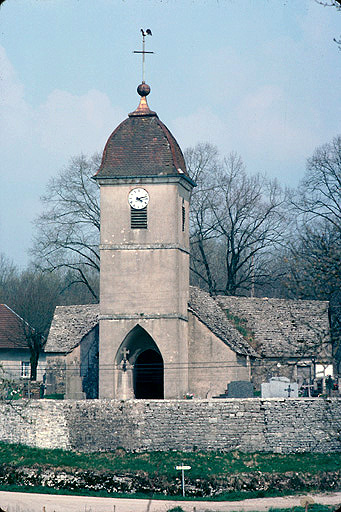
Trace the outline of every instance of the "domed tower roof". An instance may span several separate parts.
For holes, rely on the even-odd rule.
[[[129,114],[128,118],[119,125],[110,136],[106,144],[103,154],[101,165],[94,178],[138,177],[188,175],[183,155],[181,149],[173,136],[166,126],[160,121],[156,113],[150,110],[146,98],[150,91],[150,87],[144,82],[138,86],[137,91],[141,97],[139,105],[135,111]]]

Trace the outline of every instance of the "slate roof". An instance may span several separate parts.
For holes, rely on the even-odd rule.
[[[99,312],[99,304],[90,304],[86,305],[56,306],[54,314],[45,348],[45,352],[67,353],[73,350],[81,341],[84,336],[98,324]]]
[[[93,178],[109,178],[133,176],[140,176],[183,175],[188,176],[184,159],[182,152],[174,137],[168,129],[159,119],[155,112],[150,111],[145,98],[143,97],[138,108],[133,112],[114,131],[110,136],[105,147],[100,168]]]
[[[330,342],[328,311],[328,301],[313,301],[221,296],[214,298],[199,288],[190,287],[189,311],[208,327],[211,331],[236,353],[257,357],[302,357],[320,354],[321,346]],[[73,350],[81,341],[84,336],[98,324],[99,314],[99,304],[89,304],[87,305],[57,306],[55,312],[45,348],[45,352],[67,353]],[[226,311],[246,320],[247,326],[253,333],[252,347],[244,337],[240,334],[226,315]]]
[[[99,316],[99,304],[90,304],[86,305],[58,306],[56,308],[44,352],[67,353],[73,350],[81,341],[86,334],[97,325]],[[205,292],[195,287],[190,287],[190,295],[189,310],[213,332],[218,337],[233,350],[240,354],[254,356],[258,356],[255,352],[230,322],[216,301]]]
[[[190,293],[189,310],[200,320],[219,338],[227,345],[238,354],[249,355],[255,357],[259,356],[255,351],[231,323],[217,301],[206,292],[196,287],[190,286]]]
[[[247,326],[253,333],[253,347],[263,357],[297,357],[317,355],[321,349],[322,345],[330,342],[328,310],[328,301],[302,300],[290,300],[270,298],[254,298],[230,296],[218,296],[217,300],[223,308],[230,313],[246,320]]]
[[[26,343],[23,325],[24,320],[20,317],[10,308],[4,304],[0,304],[0,348],[5,349],[28,349],[27,343]]]

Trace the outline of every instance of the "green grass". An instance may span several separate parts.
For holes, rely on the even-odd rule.
[[[183,463],[192,467],[190,474],[190,478],[211,477],[222,477],[228,473],[241,473],[258,471],[263,472],[277,472],[282,473],[290,471],[315,473],[340,470],[341,464],[341,453],[319,454],[306,453],[285,455],[268,453],[260,453],[246,454],[238,452],[221,453],[213,452],[193,452],[189,453],[171,452],[128,453],[121,449],[108,453],[93,453],[89,454],[58,450],[31,448],[21,445],[0,443],[0,464],[12,464],[16,466],[30,466],[37,465],[66,468],[73,468],[114,472],[121,471],[132,473],[139,471],[143,471],[151,475],[179,476],[179,472],[175,469],[176,464]]]
[[[284,455],[268,453],[260,453],[246,454],[238,452],[223,453],[205,452],[182,453],[178,452],[160,452],[128,453],[122,449],[117,449],[110,453],[80,453],[69,451],[32,448],[22,445],[0,443],[0,464],[16,466],[34,467],[43,470],[48,467],[55,468],[59,471],[71,471],[75,469],[87,471],[93,470],[107,473],[139,475],[143,478],[152,479],[157,477],[169,482],[181,476],[175,468],[176,464],[183,463],[193,468],[187,472],[186,477],[192,480],[199,479],[223,479],[227,474],[250,473],[265,473],[284,473],[288,472],[316,474],[340,470],[341,464],[341,453],[323,454],[315,454],[307,453]],[[36,486],[35,488],[15,485],[13,481],[13,485],[6,484],[0,485],[0,489],[25,492],[34,492],[99,496],[105,496],[165,499],[165,495],[161,492],[154,494],[146,489],[144,493],[111,493],[104,490],[96,492],[88,488],[74,490],[58,489]],[[256,498],[288,495],[288,490],[279,491],[275,487],[265,490],[248,490],[238,489],[211,497],[200,498],[195,496],[185,497],[188,500],[236,501],[249,498]],[[166,498],[179,501],[183,498],[179,495]],[[297,488],[296,493],[303,493],[305,489]],[[291,489],[289,494],[294,494],[295,490]],[[307,492],[313,492],[312,489],[306,489]]]

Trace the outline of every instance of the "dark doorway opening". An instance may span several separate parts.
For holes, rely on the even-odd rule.
[[[135,398],[140,399],[164,399],[164,373],[162,356],[154,350],[148,349],[141,353],[136,359],[134,367],[134,390]]]

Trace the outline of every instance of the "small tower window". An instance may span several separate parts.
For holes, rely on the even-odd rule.
[[[182,202],[182,231],[185,231],[185,223],[186,213],[184,203],[184,199]]]
[[[137,209],[131,208],[131,229],[147,229],[147,207],[146,207],[142,209]]]

